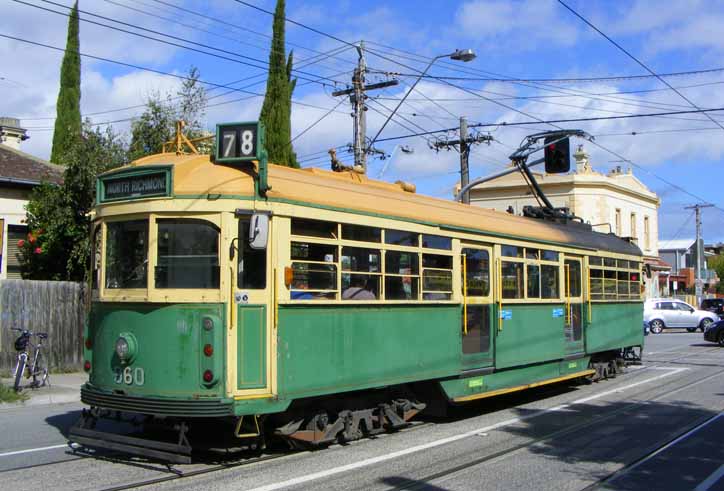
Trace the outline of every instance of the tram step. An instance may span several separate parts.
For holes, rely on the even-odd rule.
[[[191,447],[189,446],[157,441],[77,427],[72,427],[69,432],[69,440],[87,447],[111,450],[158,459],[171,463],[186,464],[191,463]]]

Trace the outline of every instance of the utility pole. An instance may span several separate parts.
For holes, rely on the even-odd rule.
[[[364,44],[362,40],[356,48],[358,52],[358,67],[354,70],[352,80],[352,87],[347,89],[333,92],[333,96],[350,95],[350,101],[353,105],[354,137],[353,147],[354,151],[354,165],[357,170],[366,175],[367,165],[367,155],[371,149],[367,149],[366,134],[366,91],[378,89],[398,85],[398,80],[391,80],[375,84],[365,85],[366,61],[364,55]]]
[[[493,137],[489,135],[478,134],[474,135],[469,135],[468,130],[467,120],[464,116],[460,118],[460,128],[459,139],[453,140],[437,141],[431,147],[439,151],[442,148],[448,148],[458,146],[460,154],[460,162],[461,190],[469,183],[469,157],[471,145],[474,144],[493,141]],[[470,202],[468,190],[462,195],[462,203],[469,204]]]
[[[702,234],[701,209],[714,206],[711,204],[696,204],[696,205],[685,207],[685,209],[695,209],[696,229],[696,249],[695,292],[697,300],[697,306],[701,304],[701,298],[703,294],[703,282],[701,275],[703,264],[704,249],[703,246]]]

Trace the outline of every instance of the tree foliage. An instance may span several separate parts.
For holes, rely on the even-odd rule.
[[[82,122],[80,109],[81,89],[80,85],[81,79],[81,63],[79,51],[79,27],[78,6],[76,1],[71,11],[68,24],[66,50],[62,61],[60,77],[60,87],[56,107],[56,116],[50,161],[59,164],[63,159],[63,154],[81,134]]]
[[[161,152],[164,143],[172,140],[175,136],[177,119],[187,122],[183,133],[190,139],[203,135],[203,121],[207,99],[206,90],[199,81],[199,72],[197,68],[191,67],[180,89],[174,97],[169,93],[164,96],[157,92],[148,97],[145,109],[141,116],[132,123],[131,130],[131,141],[129,149],[129,159],[132,161],[145,156]]]
[[[709,269],[714,269],[716,272],[720,280],[716,287],[718,293],[724,293],[724,255],[716,255],[718,256],[711,257],[707,259],[707,264]]]
[[[286,58],[285,41],[285,0],[277,0],[273,23],[273,35],[270,54],[266,93],[261,112],[260,120],[264,123],[266,131],[266,147],[271,162],[297,168],[299,167],[291,142],[291,97],[297,82],[291,78],[293,66],[293,51]]]
[[[27,223],[30,231],[26,239],[19,242],[23,276],[32,279],[81,281],[85,279],[90,249],[90,212],[95,201],[96,181],[98,174],[127,163],[127,154],[123,140],[109,126],[103,131],[93,128],[87,119],[83,126],[81,138],[74,140],[65,151],[60,162],[65,168],[62,186],[45,183],[33,190],[27,208]]]

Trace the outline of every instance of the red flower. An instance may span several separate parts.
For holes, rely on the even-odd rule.
[[[25,243],[25,240],[21,239],[17,241],[17,246],[21,248],[24,247]]]
[[[42,251],[41,247],[36,247],[34,251],[36,255],[37,254],[41,254],[42,252]]]
[[[28,240],[31,244],[35,242],[36,240],[35,236],[31,233],[29,233],[27,237],[28,237]]]

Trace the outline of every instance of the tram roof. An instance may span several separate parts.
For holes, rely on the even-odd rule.
[[[496,235],[553,243],[576,245],[593,249],[631,255],[642,255],[637,246],[612,234],[594,232],[577,223],[563,224],[513,215],[503,212],[417,194],[403,190],[400,185],[374,180],[354,172],[333,172],[315,168],[297,169],[271,164],[268,168],[268,182],[272,186],[266,195],[272,200],[304,204],[385,217],[406,219],[444,227],[461,228]],[[128,168],[158,165],[173,165],[173,195],[177,197],[191,196],[224,195],[252,197],[255,192],[252,170],[210,163],[210,155],[177,155],[172,152],[145,157],[131,164]]]

